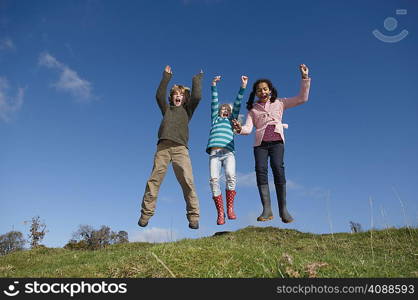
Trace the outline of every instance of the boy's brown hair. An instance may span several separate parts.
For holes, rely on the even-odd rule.
[[[181,85],[175,85],[171,88],[169,96],[169,101],[171,105],[172,103],[172,97],[174,93],[178,91],[184,95],[183,104],[183,105],[187,103],[189,101],[190,97],[190,90],[188,87]]]

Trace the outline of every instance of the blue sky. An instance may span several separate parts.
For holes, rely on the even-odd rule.
[[[0,0],[0,234],[15,229],[27,234],[30,227],[23,222],[39,215],[49,230],[44,241],[47,246],[62,247],[81,224],[110,226],[114,230],[127,230],[131,241],[160,241],[207,236],[223,230],[235,230],[249,226],[274,226],[315,233],[348,232],[350,221],[359,222],[365,230],[374,227],[417,225],[418,141],[416,131],[418,127],[418,78],[417,1],[243,1],[221,0],[119,1],[22,1]],[[232,102],[239,88],[241,75],[249,75],[249,87],[260,77],[271,78],[281,97],[295,96],[299,91],[300,77],[298,66],[301,62],[309,66],[312,80],[309,103],[285,111],[283,121],[289,124],[286,134],[285,166],[288,183],[288,207],[296,221],[290,224],[280,223],[276,198],[272,195],[275,220],[260,224],[255,221],[261,210],[255,179],[252,146],[255,135],[236,137],[238,183],[236,205],[238,219],[216,226],[216,209],[210,194],[208,160],[205,150],[210,127],[210,82],[214,75],[223,75],[218,87],[221,102]],[[182,192],[170,167],[162,185],[155,215],[146,228],[138,228],[137,223],[143,191],[152,167],[161,115],[154,94],[166,64],[171,65],[174,75],[171,83],[191,85],[191,77],[200,70],[204,70],[203,97],[190,124],[190,152],[201,210],[200,229],[195,231],[188,229]],[[376,38],[371,32],[376,29],[390,37],[407,29],[408,35],[397,43],[387,43]],[[396,14],[398,8],[406,10],[404,14]],[[240,113],[247,114],[244,104]]]

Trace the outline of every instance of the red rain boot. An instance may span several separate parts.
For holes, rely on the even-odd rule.
[[[233,220],[236,219],[236,216],[233,210],[234,199],[236,194],[235,190],[226,190],[226,196],[227,212],[228,218]]]
[[[217,225],[221,225],[225,224],[225,216],[223,203],[222,194],[213,197],[216,207],[218,216],[217,217]]]

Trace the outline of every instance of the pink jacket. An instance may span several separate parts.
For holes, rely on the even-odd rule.
[[[288,124],[282,124],[282,118],[284,110],[304,103],[308,101],[308,98],[310,86],[310,78],[306,79],[302,79],[299,95],[291,98],[277,98],[275,102],[271,103],[269,100],[264,107],[256,102],[252,109],[248,112],[245,124],[242,128],[240,134],[247,135],[251,133],[254,125],[256,128],[254,146],[258,146],[261,144],[264,133],[267,126],[273,124],[275,125],[275,132],[279,133],[284,141],[285,141],[283,128],[287,128]]]

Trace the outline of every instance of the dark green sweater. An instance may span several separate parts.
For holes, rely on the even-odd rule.
[[[200,73],[194,76],[192,80],[192,86],[191,95],[189,101],[180,106],[177,107],[172,104],[167,102],[167,86],[172,76],[173,75],[164,71],[163,73],[163,77],[157,90],[156,96],[157,102],[161,110],[163,117],[163,119],[160,125],[158,133],[158,144],[162,139],[167,139],[188,147],[189,131],[188,124],[191,119],[194,112],[201,99],[201,80],[204,73]]]

